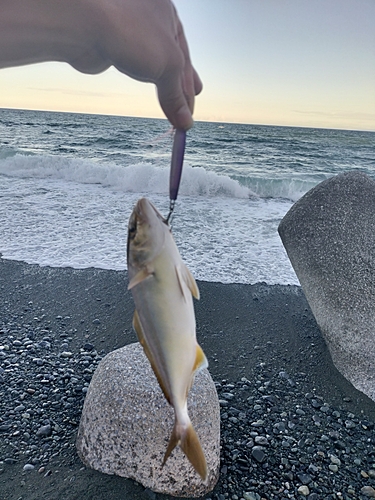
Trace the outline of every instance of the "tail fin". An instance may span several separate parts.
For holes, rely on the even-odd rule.
[[[198,437],[190,421],[187,426],[182,426],[175,421],[175,424],[172,433],[164,458],[162,466],[164,465],[174,448],[179,445],[193,466],[204,482],[207,480],[207,466],[205,457]]]

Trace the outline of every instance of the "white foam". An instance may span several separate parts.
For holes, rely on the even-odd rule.
[[[161,167],[145,162],[136,163],[128,166],[122,166],[112,163],[97,163],[91,160],[75,159],[62,156],[43,156],[39,155],[27,156],[16,154],[17,155],[0,160],[0,173],[13,177],[41,179],[60,179],[85,184],[99,184],[103,186],[126,192],[150,193],[167,194],[169,175],[169,167]],[[227,196],[237,198],[247,198],[253,194],[249,188],[242,186],[236,181],[227,176],[208,171],[201,167],[193,167],[185,165],[183,172],[180,191],[181,195]]]
[[[126,246],[128,218],[135,203],[142,193],[102,188],[103,184],[98,185],[67,182],[60,179],[41,179],[3,176],[0,200],[0,250],[4,258],[19,260],[44,266],[84,268],[91,267],[120,270],[126,268]],[[281,200],[266,200],[256,199],[185,196],[181,195],[178,202],[173,227],[175,238],[184,259],[197,279],[230,283],[254,283],[260,281],[271,283],[298,283],[277,234],[277,225],[292,203]],[[168,210],[167,196],[153,193],[150,197],[162,213],[167,214]]]
[[[292,204],[284,200],[228,200],[215,198],[208,200],[185,198],[180,200],[181,205],[174,222],[174,233],[177,244],[187,265],[194,270],[194,274],[198,279],[228,283],[254,283],[262,281],[269,283],[298,284],[298,280],[290,264],[277,232],[277,228],[280,221]]]

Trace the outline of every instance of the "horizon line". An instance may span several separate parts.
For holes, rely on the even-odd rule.
[[[284,125],[268,123],[267,124],[246,122],[213,120],[204,120],[200,119],[198,120],[194,119],[194,123],[213,123],[231,125],[243,125],[265,127],[299,128],[317,130],[334,130],[356,132],[364,132],[375,133],[375,129],[346,128],[342,127],[315,126],[301,125]],[[0,110],[19,111],[31,111],[45,113],[59,113],[83,115],[116,117],[158,120],[162,120],[169,123],[166,117],[160,117],[129,115],[108,113],[92,112],[75,111],[57,110],[45,109],[6,107],[0,107]]]

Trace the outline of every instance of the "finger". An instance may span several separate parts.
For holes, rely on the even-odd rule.
[[[195,85],[194,70],[191,63],[190,55],[186,37],[185,38],[183,27],[177,15],[177,40],[179,47],[182,52],[184,59],[184,66],[182,80],[182,85],[184,94],[191,112],[192,114],[194,110],[195,90]]]
[[[158,96],[160,104],[167,118],[175,128],[186,130],[190,129],[193,125],[193,120],[189,105],[184,93],[181,81],[181,72],[172,76],[168,74],[157,83]]]
[[[193,124],[192,114],[194,109],[194,103],[195,95],[200,92],[202,88],[202,84],[198,75],[192,66],[187,41],[185,37],[183,27],[179,19],[176,8],[172,5],[174,11],[175,25],[176,48],[179,53],[179,64],[170,66],[164,71],[164,75],[157,83],[158,93],[160,104],[167,117],[174,127],[185,130],[191,128]]]

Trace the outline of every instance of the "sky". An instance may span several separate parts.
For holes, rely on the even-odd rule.
[[[203,93],[197,97],[194,118],[198,120],[260,124],[369,130],[375,131],[375,0],[175,0],[174,2],[184,26],[193,62],[204,84]],[[64,111],[149,117],[163,117],[153,85],[135,81],[112,68],[99,75],[83,75],[66,64],[53,62],[0,70],[0,107]]]

